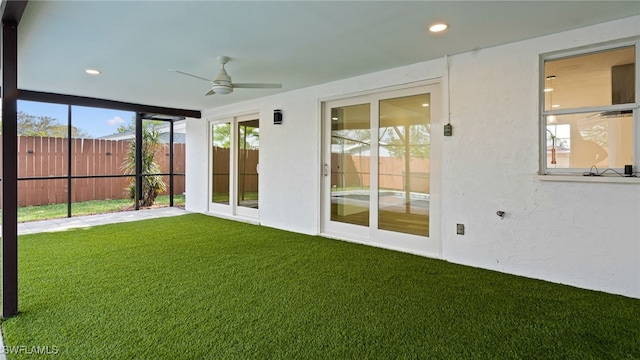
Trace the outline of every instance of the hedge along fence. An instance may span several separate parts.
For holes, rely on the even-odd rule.
[[[124,174],[121,165],[126,158],[131,142],[127,140],[81,139],[71,139],[71,176],[118,175]],[[18,141],[18,178],[35,177],[68,176],[67,153],[69,139],[49,137],[29,137],[19,136]],[[27,206],[66,203],[68,190],[67,179],[18,180],[18,206]],[[127,198],[128,194],[125,189],[134,177],[118,177],[114,178],[81,178],[72,180],[72,202]],[[174,173],[185,174],[185,144],[174,144]],[[170,152],[169,144],[163,144],[156,152],[155,158],[160,167],[162,173],[169,173]],[[185,187],[184,176],[174,176],[174,194],[183,194]],[[168,194],[169,176],[162,176],[167,186],[167,191],[163,195]]]

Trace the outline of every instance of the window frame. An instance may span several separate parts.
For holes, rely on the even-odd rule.
[[[590,172],[590,169],[576,168],[553,168],[547,167],[547,117],[595,112],[616,111],[632,111],[633,135],[633,173],[639,172],[640,158],[640,118],[639,103],[640,78],[638,75],[640,55],[640,37],[632,37],[621,40],[540,54],[539,59],[538,93],[539,115],[538,119],[539,131],[539,175],[558,175],[583,176],[585,172]],[[627,47],[635,47],[635,103],[583,107],[554,110],[545,110],[545,65],[546,61],[571,58],[620,49]],[[604,176],[610,176],[619,177],[624,175],[624,168],[612,168]],[[607,169],[598,169],[600,173]]]

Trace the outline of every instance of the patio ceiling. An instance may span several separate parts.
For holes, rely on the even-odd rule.
[[[521,40],[639,14],[640,1],[496,2],[474,1],[467,2],[439,1],[384,2],[376,1],[262,1],[258,2],[178,1],[87,1],[29,1],[18,28],[18,88],[25,90],[82,96],[156,106],[201,110],[428,60],[444,56]],[[211,88],[207,82],[167,71],[171,68],[213,79],[219,68],[217,55],[227,55],[233,60],[225,67],[235,82],[278,82],[283,84],[283,89],[237,89],[230,95],[203,96]],[[437,21],[445,21],[451,27],[442,34],[430,34],[426,27]],[[101,75],[92,76],[85,73],[88,68],[100,69]]]

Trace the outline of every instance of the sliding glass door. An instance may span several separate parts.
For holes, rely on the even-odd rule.
[[[215,123],[211,125],[211,150],[210,154],[211,162],[210,166],[211,180],[211,197],[210,202],[215,204],[230,205],[230,185],[231,173],[230,169],[231,159],[231,122],[222,122],[220,123]]]
[[[237,141],[236,190],[236,203],[237,207],[236,212],[241,215],[257,217],[258,204],[258,200],[259,140],[259,120],[252,118],[247,120],[238,120],[236,129],[237,137]]]
[[[211,141],[210,154],[210,212],[228,215],[234,215],[251,218],[258,218],[259,164],[259,120],[257,115],[251,115],[210,122],[210,137]]]
[[[431,133],[430,120],[430,93],[384,100],[379,101],[378,150],[378,228],[386,230],[423,236],[429,236],[429,204],[430,146]]]
[[[427,253],[439,252],[439,244],[433,242],[431,219],[435,208],[432,203],[432,123],[439,104],[435,101],[438,97],[436,85],[426,86],[333,101],[323,103],[323,188],[322,233],[363,242],[376,243],[387,247],[408,248]]]
[[[370,113],[370,104],[358,104],[349,106],[338,106],[331,109],[331,153],[327,168],[331,168],[330,175],[331,210],[330,215],[331,221],[346,223],[362,226],[369,226],[370,205],[369,201],[370,191],[370,175],[368,155],[370,153],[371,133],[369,121]]]

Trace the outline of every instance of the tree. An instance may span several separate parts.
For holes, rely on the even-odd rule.
[[[226,148],[226,149],[230,148],[231,134],[231,125],[228,123],[218,124],[214,125],[213,130],[213,146],[221,148]]]
[[[116,132],[119,133],[135,133],[135,115],[134,115],[127,125],[121,125],[117,127]]]
[[[18,136],[52,137],[67,138],[68,136],[67,126],[61,124],[54,118],[47,116],[36,116],[20,111],[17,115],[17,130]],[[78,128],[72,125],[71,137],[91,138],[91,136]]]
[[[241,122],[238,128],[238,146],[242,149],[257,149],[259,141],[259,132],[258,123],[251,121],[247,122]],[[219,124],[215,124],[213,128],[212,141],[214,147],[223,148],[227,149],[231,147],[231,123],[221,123]]]
[[[380,137],[381,146],[385,146],[391,155],[397,157],[405,157],[407,149],[411,157],[422,158],[430,157],[430,126],[426,124],[415,124],[408,126],[392,126],[384,128]],[[406,139],[406,132],[409,132],[409,140]]]
[[[134,115],[127,125],[121,125],[116,128],[116,132],[119,133],[135,133],[135,115]],[[157,120],[143,120],[143,125],[145,126],[156,125],[160,125],[165,123],[165,122]]]
[[[369,147],[371,142],[370,129],[350,129],[348,130],[332,130],[332,143],[347,146],[356,144],[360,144]]]
[[[142,174],[156,174],[160,172],[160,168],[155,159],[156,150],[160,147],[160,134],[155,128],[153,122],[144,122],[142,132]],[[161,175],[148,175],[142,177],[142,197],[139,201],[139,206],[150,206],[154,204],[156,199],[160,192],[166,190],[166,185],[163,181]],[[127,175],[135,175],[136,159],[136,145],[134,141],[131,141],[131,145],[124,161],[121,167]],[[134,179],[125,189],[131,199],[135,199],[136,184]]]
[[[18,130],[17,128],[18,135],[25,136],[47,136],[51,135],[51,128],[54,126],[59,126],[56,119],[46,116],[36,116],[25,113],[21,111],[17,114],[18,122]]]

